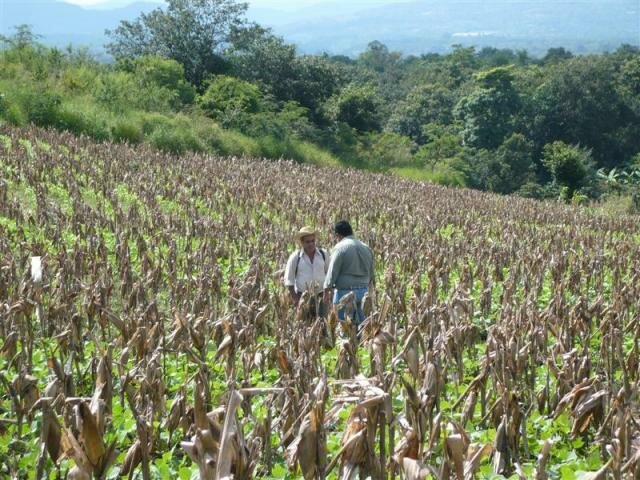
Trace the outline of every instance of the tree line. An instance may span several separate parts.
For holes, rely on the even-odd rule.
[[[463,47],[455,44],[450,53],[407,56],[373,40],[359,56],[299,55],[295,48],[269,30],[246,20],[247,5],[230,0],[169,0],[165,8],[159,8],[130,22],[124,21],[109,34],[110,42],[106,47],[116,62],[107,66],[76,59],[63,69],[69,83],[80,83],[82,94],[113,110],[155,112],[173,116],[203,116],[225,132],[233,132],[240,143],[259,139],[260,148],[253,152],[265,156],[286,155],[305,161],[305,153],[312,147],[343,164],[401,174],[448,185],[465,186],[494,192],[542,198],[555,197],[576,201],[597,197],[610,190],[635,193],[640,169],[640,48],[626,44],[607,54],[576,56],[563,48],[552,48],[541,58],[533,58],[524,50]],[[15,59],[25,30],[5,40],[4,63],[11,51]],[[198,148],[198,134],[183,148]],[[84,89],[83,75],[94,80]],[[50,63],[40,77],[52,75]],[[7,119],[7,98],[0,112]],[[211,141],[213,149],[225,153],[224,148]]]

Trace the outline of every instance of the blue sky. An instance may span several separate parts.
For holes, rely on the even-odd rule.
[[[294,10],[297,8],[312,5],[336,3],[336,0],[249,0],[246,2],[253,6],[280,8]],[[63,0],[69,3],[85,6],[99,5],[106,6],[110,4],[117,5],[132,3],[137,0]],[[358,0],[359,3],[365,6],[370,5],[374,5],[396,3],[407,0]]]
[[[276,7],[297,5],[302,6],[307,5],[327,3],[331,3],[330,1],[324,0],[252,0],[246,3],[258,6],[269,6]],[[67,2],[83,6],[100,4],[107,5],[111,3],[116,4],[129,3],[129,2],[106,0],[63,0]],[[136,0],[131,0],[131,4]]]

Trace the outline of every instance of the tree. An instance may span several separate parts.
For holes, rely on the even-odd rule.
[[[427,142],[419,148],[414,157],[416,161],[427,166],[435,164],[454,157],[465,161],[470,149],[463,144],[462,139],[455,125],[449,125],[445,126],[437,124],[428,124],[423,127],[423,134]]]
[[[377,130],[380,126],[379,111],[380,105],[373,86],[369,85],[360,85],[350,84],[338,93],[329,98],[325,105],[325,110],[327,118],[335,123],[341,122],[346,124],[360,132],[367,132]]]
[[[391,114],[390,107],[399,101],[408,93],[397,87],[402,77],[402,54],[399,52],[392,52],[382,43],[378,41],[374,41],[368,44],[367,49],[358,56],[356,67],[357,76],[356,81],[359,83],[370,83],[376,85],[376,92],[377,96],[380,100],[379,105],[380,112],[387,116]]]
[[[5,43],[14,48],[22,49],[34,46],[42,36],[37,34],[33,33],[31,25],[25,24],[21,24],[17,26],[14,26],[15,33],[10,37],[0,35],[0,43]]]
[[[245,26],[244,15],[247,9],[247,3],[238,3],[234,0],[168,0],[166,10],[158,8],[148,13],[142,13],[135,21],[122,21],[116,29],[106,33],[112,40],[106,47],[108,52],[117,59],[147,55],[157,55],[174,59],[183,65],[187,79],[198,86],[206,76],[212,73],[221,73],[227,69],[222,54],[237,30]]]
[[[233,44],[227,53],[232,69],[233,74],[244,80],[260,85],[264,90],[280,100],[287,100],[290,94],[292,80],[294,76],[294,63],[296,56],[296,49],[294,45],[285,43],[282,38],[272,34],[270,30],[256,25],[238,32],[234,35]]]
[[[234,73],[242,79],[258,84],[265,93],[271,95],[279,102],[294,101],[306,108],[311,118],[317,122],[321,120],[321,105],[333,94],[346,83],[346,67],[342,64],[330,60],[328,56],[309,55],[297,56],[295,46],[284,42],[282,38],[272,34],[270,30],[257,26],[242,31],[234,40],[233,46],[228,50],[228,57]]]
[[[566,198],[570,199],[576,191],[582,187],[586,186],[589,175],[592,168],[592,163],[590,151],[575,145],[569,145],[561,141],[557,141],[544,146],[543,151],[542,163],[551,175],[555,184],[566,189]]]
[[[514,133],[504,141],[502,145],[496,150],[496,157],[500,163],[508,167],[507,174],[504,178],[502,190],[505,193],[510,193],[518,189],[522,184],[533,176],[534,162],[534,144],[523,135],[518,133]]]
[[[358,63],[369,69],[379,73],[382,73],[396,68],[401,60],[402,56],[401,52],[390,52],[386,45],[378,41],[374,41],[369,43],[366,50],[359,55],[358,59]]]
[[[216,77],[209,85],[203,95],[199,97],[197,102],[206,113],[212,118],[219,120],[224,126],[237,128],[242,126],[246,121],[247,114],[257,113],[263,108],[263,101],[261,93],[258,87],[242,80],[232,77],[220,75]]]
[[[297,102],[309,110],[311,118],[317,123],[322,122],[322,106],[330,97],[338,92],[347,83],[349,75],[345,66],[339,63],[333,62],[325,55],[321,56],[313,55],[296,56],[293,67],[295,75],[292,82],[292,87],[289,93],[289,99]]]
[[[554,64],[562,62],[569,59],[573,58],[573,54],[569,51],[562,47],[555,48],[548,48],[546,55],[542,59],[542,64]]]
[[[498,149],[493,152],[485,150],[480,151],[473,159],[470,166],[472,183],[475,187],[499,193],[507,194],[515,192],[532,176],[533,156],[533,144],[521,134],[512,134]]]
[[[385,170],[394,167],[408,164],[412,159],[412,152],[416,145],[409,138],[395,133],[387,132],[380,133],[372,132],[362,137],[361,142],[358,148],[358,155],[364,162],[366,166],[381,170]]]
[[[551,68],[547,79],[535,92],[532,99],[533,113],[533,125],[531,138],[535,141],[538,148],[558,140],[571,144],[579,144],[592,150],[594,158],[598,167],[610,168],[624,164],[640,149],[640,138],[637,127],[640,123],[640,118],[633,112],[631,103],[626,100],[624,93],[615,80],[620,67],[610,56],[592,56],[590,57],[578,57]]]
[[[155,56],[144,56],[134,59],[121,59],[117,65],[118,69],[128,72],[133,74],[139,84],[150,89],[157,88],[164,88],[172,92],[174,92],[180,104],[191,104],[195,98],[196,93],[194,87],[187,82],[185,78],[183,66],[174,60]]]
[[[510,67],[499,67],[475,74],[474,78],[476,86],[469,94],[461,99],[455,109],[455,116],[463,122],[464,128],[462,133],[465,143],[476,148],[483,148],[491,150],[497,148],[513,130],[516,115],[520,107],[521,103],[519,95],[513,84],[513,75]]]
[[[526,50],[522,50],[515,52],[509,48],[499,49],[492,47],[483,47],[477,54],[478,62],[485,67],[492,68],[492,67],[503,66],[514,64],[526,65],[530,61]]]
[[[444,65],[446,68],[447,73],[453,80],[453,86],[457,87],[470,78],[474,70],[476,70],[478,66],[478,61],[476,55],[475,49],[473,46],[465,47],[459,44],[455,44],[451,53],[444,58]]]
[[[619,90],[624,99],[625,103],[631,108],[636,116],[640,117],[640,53],[622,62],[619,74],[618,82],[620,86]]]
[[[387,128],[391,131],[410,137],[415,143],[423,144],[427,141],[422,127],[430,122],[444,125],[451,123],[452,119],[453,95],[449,90],[441,86],[430,84],[416,86],[403,101],[397,105],[387,123]]]

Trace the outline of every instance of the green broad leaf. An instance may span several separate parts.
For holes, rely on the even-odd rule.
[[[572,445],[574,449],[579,449],[583,447],[584,445],[584,441],[580,438],[575,438],[577,439],[573,440]]]
[[[191,480],[192,476],[192,472],[191,468],[187,467],[181,467],[178,472],[178,473],[180,480]]]
[[[559,470],[561,480],[576,480],[577,466],[578,465],[572,464],[568,464],[561,466]]]
[[[594,448],[586,459],[586,464],[590,470],[599,470],[602,466],[602,461],[598,447]]]
[[[289,473],[288,469],[284,465],[279,463],[279,464],[274,465],[271,472],[271,477],[274,478],[285,478]]]

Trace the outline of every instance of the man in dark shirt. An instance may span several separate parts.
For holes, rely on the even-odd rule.
[[[328,270],[324,285],[324,292],[325,302],[329,302],[333,289],[333,305],[339,304],[341,298],[353,291],[356,307],[352,321],[357,322],[358,325],[364,321],[364,314],[362,308],[362,300],[374,280],[374,270],[373,253],[369,246],[354,237],[352,228],[348,221],[342,220],[335,224],[334,231],[338,241],[332,252]],[[344,309],[340,309],[337,316],[343,321],[345,314]]]

